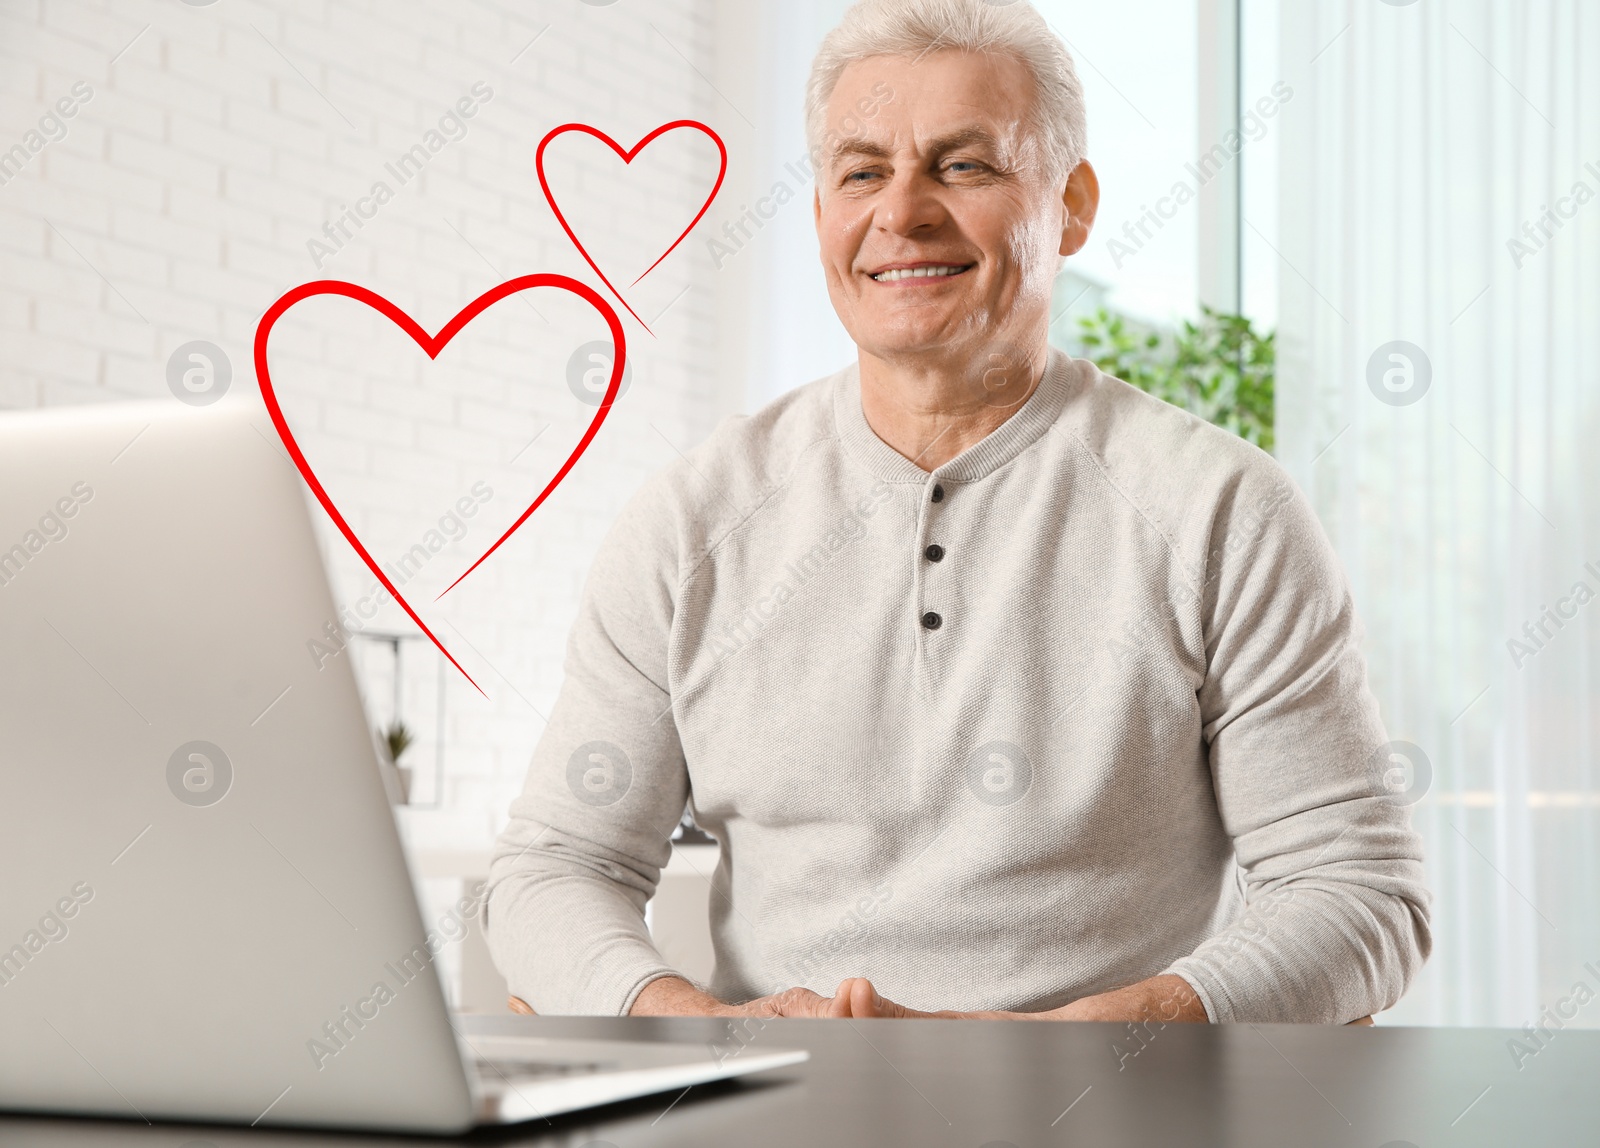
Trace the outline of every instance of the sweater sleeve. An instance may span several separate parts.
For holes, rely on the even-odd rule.
[[[1421,843],[1409,820],[1414,791],[1395,792],[1386,738],[1360,649],[1361,629],[1339,561],[1304,495],[1274,466],[1276,484],[1240,482],[1213,520],[1199,601],[1207,667],[1197,698],[1219,812],[1235,851],[1247,904],[1240,916],[1166,971],[1183,976],[1198,992],[1212,1022],[1347,1022],[1394,1005],[1430,952],[1429,895],[1424,884]]]
[[[509,822],[496,843],[490,870],[486,928],[492,954],[511,991],[540,1013],[625,1015],[641,989],[653,979],[675,974],[652,944],[643,913],[671,853],[670,837],[680,819],[688,794],[686,767],[667,688],[667,655],[676,580],[675,545],[662,529],[668,518],[649,496],[640,496],[626,509],[599,548],[569,640],[561,691],[533,756],[522,794],[512,803]]]

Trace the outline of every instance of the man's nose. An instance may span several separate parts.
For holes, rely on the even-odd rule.
[[[938,196],[936,183],[920,173],[896,174],[880,195],[875,219],[879,227],[899,236],[937,228],[946,218],[945,208]]]

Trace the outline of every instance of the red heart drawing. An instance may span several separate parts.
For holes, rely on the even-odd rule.
[[[320,295],[340,295],[358,301],[381,313],[408,334],[433,360],[454,336],[486,308],[509,295],[537,287],[553,287],[571,292],[589,302],[604,317],[610,329],[615,355],[608,388],[583,437],[551,480],[510,527],[461,575],[439,597],[450,591],[498,549],[524,523],[563,480],[589,446],[609,412],[619,390],[626,362],[625,338],[619,317],[607,301],[586,284],[559,274],[531,274],[512,279],[488,290],[459,311],[436,335],[431,335],[386,298],[356,284],[334,280],[314,281],[292,289],[272,304],[258,323],[254,346],[254,360],[258,384],[273,422],[293,462],[337,527],[377,578],[427,637],[479,692],[483,692],[417,614],[355,534],[322,485],[299,446],[285,418],[272,385],[267,360],[267,340],[274,325],[290,308],[307,298]]]
[[[536,153],[536,170],[544,195],[565,232],[591,267],[627,310],[649,333],[653,333],[601,270],[577,237],[557,204],[549,186],[544,168],[544,155],[547,147],[557,136],[574,131],[590,135],[608,145],[627,165],[650,143],[667,132],[681,128],[689,128],[705,133],[717,146],[721,157],[719,173],[714,187],[695,217],[666,251],[635,280],[636,284],[652,271],[685,239],[703,217],[719,192],[726,174],[728,163],[727,149],[721,137],[709,126],[695,120],[679,120],[664,124],[650,132],[630,150],[625,151],[609,136],[590,125],[571,123],[554,128],[539,143]]]

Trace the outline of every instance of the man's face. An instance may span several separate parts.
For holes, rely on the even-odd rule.
[[[1025,129],[1034,97],[1032,77],[1022,63],[1008,56],[940,50],[919,57],[877,56],[848,65],[829,100],[817,189],[816,224],[832,304],[858,347],[889,361],[922,355],[965,357],[1012,335],[1026,336],[1047,311],[1067,219],[1062,190],[1046,183],[1043,148]]]

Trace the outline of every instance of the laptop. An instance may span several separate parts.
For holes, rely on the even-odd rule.
[[[522,1037],[469,1041],[455,1030],[435,961],[447,939],[425,929],[349,657],[313,658],[307,648],[337,616],[300,480],[260,407],[240,400],[200,409],[169,401],[0,414],[0,1034],[0,1110],[447,1134],[474,1126],[527,1120],[798,1063],[807,1053],[772,1049],[720,1058],[710,1046]]]

